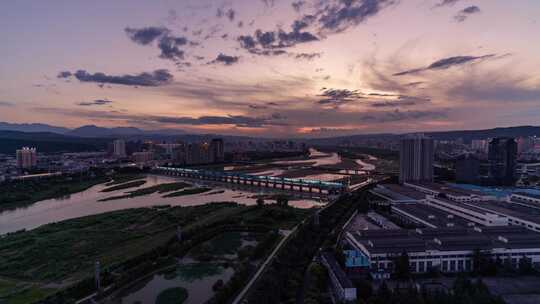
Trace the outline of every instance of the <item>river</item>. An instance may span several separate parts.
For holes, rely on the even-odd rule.
[[[243,189],[231,189],[231,185],[212,185],[212,192],[169,198],[162,198],[163,194],[156,193],[144,196],[99,202],[100,199],[125,194],[125,192],[160,184],[179,181],[179,178],[153,175],[145,177],[146,183],[140,187],[114,191],[105,193],[100,191],[106,188],[105,184],[100,184],[78,193],[72,194],[62,198],[44,200],[28,206],[6,211],[0,213],[0,235],[24,229],[29,230],[50,223],[86,216],[124,209],[146,207],[158,205],[187,206],[200,205],[212,202],[234,201],[241,204],[252,205],[256,203],[255,194],[264,194],[273,190],[261,188],[257,189],[243,187]],[[313,166],[331,165],[339,163],[342,159],[335,153],[323,153],[311,148],[310,153],[310,159],[305,160],[274,162],[278,164],[292,164],[314,162]],[[318,200],[309,198],[289,200],[289,205],[300,208],[310,208],[321,204]],[[317,175],[307,176],[303,178],[325,180],[333,180],[342,176],[326,173]],[[278,175],[284,172],[280,169],[264,172],[269,175]],[[362,162],[362,166],[374,169],[371,164]],[[192,181],[188,182],[197,183]]]
[[[146,207],[158,205],[187,206],[200,205],[212,202],[234,201],[241,204],[252,205],[256,203],[253,192],[234,190],[221,186],[213,187],[212,192],[168,198],[163,198],[163,194],[156,193],[144,196],[99,202],[100,199],[124,194],[128,191],[164,183],[178,182],[179,178],[153,175],[145,177],[146,183],[140,187],[114,191],[105,193],[100,191],[106,188],[105,184],[96,185],[84,191],[61,198],[44,200],[28,206],[6,211],[0,213],[0,234],[26,229],[32,229],[50,223],[86,216],[124,209]],[[301,208],[309,208],[320,205],[318,201],[311,199],[289,200],[289,205]]]

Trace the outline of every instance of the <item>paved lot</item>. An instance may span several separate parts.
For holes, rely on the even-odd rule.
[[[492,294],[499,295],[509,304],[536,304],[540,303],[540,277],[510,277],[506,278],[483,278],[483,282],[487,285]]]

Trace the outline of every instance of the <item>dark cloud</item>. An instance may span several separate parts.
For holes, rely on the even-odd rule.
[[[87,106],[104,105],[111,104],[113,101],[105,99],[98,99],[96,100],[84,102],[81,102],[77,103],[77,105],[82,106]]]
[[[165,59],[173,60],[175,61],[184,59],[184,51],[178,48],[187,44],[188,40],[184,37],[177,37],[169,35],[165,35],[159,40],[158,47],[161,52],[159,56],[160,58]]]
[[[242,35],[237,38],[241,47],[255,54],[260,53],[258,50],[263,49],[280,49],[292,47],[298,44],[310,42],[319,40],[320,39],[313,34],[306,31],[301,30],[307,26],[303,21],[296,21],[292,24],[293,31],[287,32],[282,30],[272,31],[263,31],[259,29],[255,31],[254,35]]]
[[[302,0],[298,0],[300,1],[295,1],[291,4],[293,8],[296,12],[300,12],[305,4],[306,4],[306,1]]]
[[[236,13],[232,8],[230,9],[226,12],[226,16],[231,22],[234,21]]]
[[[266,7],[273,7],[275,4],[275,0],[261,0]]]
[[[434,6],[435,8],[447,6],[452,6],[462,0],[442,0],[442,1]]]
[[[226,55],[222,53],[220,53],[213,61],[209,62],[209,64],[222,63],[220,64],[228,65],[232,65],[238,62],[239,61],[239,57],[238,56],[234,56]]]
[[[216,15],[216,17],[220,18],[223,17],[224,13],[223,8],[217,8]]]
[[[11,102],[5,101],[0,101],[0,106],[6,107],[10,107],[15,105]]]
[[[250,103],[249,108],[256,110],[264,109],[268,109],[268,106],[264,105],[261,105],[251,104]]]
[[[417,74],[425,71],[436,70],[440,70],[447,69],[454,66],[459,66],[470,63],[476,62],[487,59],[496,57],[496,54],[487,54],[489,55],[477,56],[457,56],[445,58],[434,62],[428,66],[423,68],[418,68],[396,73],[392,76],[401,76],[411,74]]]
[[[57,77],[60,78],[69,78],[72,76],[81,82],[92,82],[100,84],[113,84],[133,86],[141,86],[150,87],[166,85],[172,82],[173,76],[167,69],[160,69],[152,72],[145,72],[134,75],[125,74],[120,76],[110,75],[100,72],[92,74],[84,70],[79,70],[74,73],[68,71],[60,72]]]
[[[125,31],[128,36],[133,42],[143,45],[147,45],[151,43],[161,36],[168,33],[170,31],[164,27],[149,27],[139,28],[139,29],[127,27]]]
[[[382,94],[370,94],[370,96],[391,97],[396,97],[398,98],[388,100],[380,101],[370,104],[370,106],[375,108],[394,107],[403,107],[414,106],[425,103],[431,101],[431,99],[426,97],[421,97],[404,95]]]
[[[400,1],[396,0],[328,0],[320,2],[323,3],[317,14],[321,32],[334,33],[342,32],[350,27],[355,26],[365,21],[370,17],[377,15],[381,10],[391,5],[397,4]]]
[[[147,119],[160,123],[190,125],[233,125],[239,127],[259,128],[261,127],[275,125],[284,125],[280,118],[268,117],[251,117],[240,115],[231,115],[227,116],[204,116],[196,118],[188,117],[169,117],[159,116],[147,117]]]
[[[296,60],[297,59],[312,60],[316,58],[320,58],[322,53],[315,52],[313,53],[299,53],[295,55]]]
[[[470,15],[476,14],[481,12],[480,8],[477,6],[473,6],[475,5],[467,7],[466,8],[460,11],[454,16],[454,20],[458,22],[462,22],[466,20]]]
[[[72,76],[72,73],[68,71],[62,71],[58,73],[57,78],[68,78]]]
[[[365,98],[362,93],[357,90],[337,89],[325,89],[319,96],[324,98],[319,100],[317,104],[326,105],[331,105],[335,107]]]
[[[147,27],[138,29],[129,27],[125,29],[125,31],[129,38],[135,43],[143,45],[148,45],[156,41],[158,41],[157,45],[160,51],[159,58],[170,60],[177,62],[184,59],[185,51],[179,48],[191,42],[187,38],[180,36],[176,36],[172,35],[170,30],[164,27]]]
[[[284,118],[278,115],[251,117],[240,115],[214,116],[189,117],[177,116],[135,115],[117,111],[89,110],[85,110],[58,108],[38,107],[33,110],[46,113],[52,113],[80,117],[118,121],[123,121],[136,122],[140,124],[150,123],[167,124],[190,125],[196,126],[207,125],[222,125],[252,128],[261,128],[267,126],[285,126]]]

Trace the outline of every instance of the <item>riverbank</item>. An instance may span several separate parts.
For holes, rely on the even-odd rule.
[[[45,179],[21,181],[4,183],[0,184],[0,213],[4,211],[22,207],[30,205],[39,201],[50,199],[63,197],[86,190],[96,185],[109,181],[111,179],[105,175],[93,176],[81,175],[83,176],[62,176]]]
[[[134,262],[140,255],[143,262],[152,264],[145,256],[160,248],[166,252],[185,252],[173,242],[177,227],[181,226],[186,239],[194,238],[200,232],[209,231],[222,225],[240,225],[244,227],[259,227],[264,230],[287,229],[295,225],[313,211],[273,205],[261,207],[240,205],[233,203],[216,203],[190,207],[171,207],[167,206],[148,208],[129,209],[75,219],[47,225],[30,231],[10,234],[3,237],[0,247],[0,275],[5,285],[10,284],[18,287],[8,295],[0,293],[0,299],[4,298],[8,304],[26,298],[28,289],[36,290],[34,300],[38,300],[40,296],[59,291],[93,275],[94,261],[100,261],[103,269],[116,269],[115,272],[122,273],[126,271],[124,263],[131,261],[129,265],[140,266],[139,262]],[[214,233],[221,233],[227,230],[220,228]],[[114,278],[104,277],[104,283]],[[31,303],[25,300],[17,303]]]

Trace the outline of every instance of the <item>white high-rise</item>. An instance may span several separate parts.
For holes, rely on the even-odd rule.
[[[114,156],[119,157],[126,157],[126,150],[125,141],[120,139],[118,139],[113,142],[114,152],[113,151]]]
[[[434,144],[434,140],[423,135],[412,135],[401,139],[400,146],[400,175],[399,177],[400,183],[407,182],[414,182],[433,181]]]

